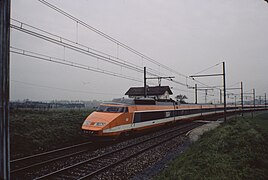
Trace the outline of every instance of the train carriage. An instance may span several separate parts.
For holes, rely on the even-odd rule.
[[[123,99],[122,102],[109,102],[101,104],[98,109],[87,117],[82,126],[82,129],[84,133],[91,136],[102,137],[107,137],[116,138],[121,134],[126,132],[135,131],[139,131],[163,125],[167,123],[171,123],[180,120],[184,119],[192,120],[198,118],[203,114],[215,113],[215,107],[210,105],[202,106],[202,110],[200,105],[179,105],[175,102],[171,100],[159,101],[152,99],[146,98],[148,99],[127,99],[127,101]],[[223,109],[220,105],[219,109]]]
[[[99,106],[98,109],[87,117],[82,126],[83,133],[91,137],[111,138],[115,140],[119,135],[129,133],[135,131],[139,131],[151,129],[169,123],[180,121],[191,121],[205,117],[218,115],[222,115],[224,113],[224,109],[223,105],[207,105],[185,104],[179,104],[168,97],[172,92],[168,86],[158,86],[148,88],[147,98],[143,98],[144,87],[130,88],[125,95],[129,95],[129,99],[121,98],[123,99],[115,99],[111,102],[104,103]],[[227,109],[227,113],[234,113],[241,110],[240,106],[228,105]],[[251,111],[257,107],[244,106],[243,111]],[[262,109],[260,105],[259,109]]]

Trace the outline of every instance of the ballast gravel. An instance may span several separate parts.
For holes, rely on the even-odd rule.
[[[166,163],[178,155],[178,153],[182,153],[186,149],[186,145],[188,142],[186,137],[179,136],[179,137],[173,139],[156,147],[153,149],[145,152],[136,157],[129,160],[97,176],[96,179],[108,180],[115,179],[132,179],[136,180],[143,179],[149,179],[154,176],[158,172],[165,167]]]
[[[194,142],[205,132],[214,129],[220,125],[221,121],[217,121],[215,122],[211,122],[196,128],[187,134],[187,136],[180,136],[167,142],[162,144],[151,150],[143,153],[138,156],[127,161],[113,168],[108,171],[98,175],[93,179],[109,180],[114,179],[123,180],[127,179],[136,180],[144,180],[151,179],[164,169],[167,168],[169,163],[178,156],[182,153]]]

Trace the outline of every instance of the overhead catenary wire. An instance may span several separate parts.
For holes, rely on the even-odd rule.
[[[94,68],[95,67],[90,67],[86,65],[79,64],[74,62],[63,59],[58,58],[49,56],[34,52],[14,47],[9,47],[11,48],[10,52],[13,53],[21,55],[26,56],[33,58],[51,62],[69,66],[82,69],[105,74],[114,76],[130,80],[138,82],[142,82],[141,80],[135,79],[134,78],[108,71]],[[109,95],[108,93],[100,93],[88,91],[81,91],[63,88],[54,87],[41,85],[36,84],[32,83],[15,80],[11,80],[14,82],[32,86],[46,88],[54,89],[72,92],[87,93]],[[120,95],[118,94],[111,94],[110,92],[110,95]],[[179,89],[181,90],[179,91],[185,91],[183,90]]]
[[[227,87],[233,87],[241,83],[242,82],[237,82],[233,84]]]
[[[119,58],[97,50],[87,46],[78,43],[63,37],[46,31],[15,19],[11,20],[20,24],[20,26],[15,25],[11,23],[11,28],[15,29],[28,34],[59,45],[64,47],[64,49],[67,48],[85,54],[89,55],[98,59],[103,60],[110,63],[136,71],[140,73],[143,73],[143,68],[135,64],[133,64]],[[157,71],[152,69],[153,68],[148,68],[148,74],[152,75],[153,76],[158,76]],[[183,86],[187,86],[188,85],[175,80],[167,80],[172,82]],[[45,35],[41,34],[25,28],[25,26],[43,33],[47,35]],[[199,81],[195,80],[197,82],[198,82],[203,85],[207,86],[207,85]],[[188,78],[187,75],[186,78]],[[79,46],[81,47],[76,47]]]
[[[56,39],[40,33],[32,31],[23,27],[18,26],[13,24],[11,24],[10,27],[14,29],[28,34],[36,37],[50,42],[64,47],[81,53],[88,55],[92,57],[97,58],[104,61],[117,65],[122,66],[129,69],[140,72],[143,72],[143,69],[138,67],[137,65],[132,64],[116,60],[111,56],[110,55],[106,56],[97,52],[89,51],[88,46],[86,50],[86,48],[79,47],[75,44],[71,44],[64,41],[62,40],[68,40],[65,38],[60,37],[59,39]],[[55,37],[57,37],[56,34]],[[41,31],[44,32],[46,31]]]
[[[193,75],[195,75],[199,74],[213,68],[223,63],[221,62],[219,63],[218,63],[212,66],[198,72]]]
[[[113,72],[97,68],[91,66],[78,63],[71,61],[65,60],[67,59],[62,59],[34,52],[18,48],[12,46],[10,52],[13,53],[41,60],[55,63],[73,67],[81,69],[87,70],[104,74],[122,78],[138,82],[142,82],[142,80],[140,79],[136,79],[136,78],[125,75],[120,74]]]
[[[28,24],[18,20],[14,19],[11,20],[13,21],[20,24],[20,25],[11,24],[11,28],[12,28],[36,37],[59,45],[64,47],[64,51],[66,47],[67,48],[83,53],[104,61],[129,69],[136,71],[140,73],[143,73],[143,67],[140,66],[136,64],[131,63],[126,60],[121,59],[112,55],[102,52],[82,44],[77,43],[73,41],[58,35],[48,32],[44,30]],[[157,76],[157,71],[151,68],[148,68],[148,74],[153,76]],[[38,31],[40,33],[32,31],[32,29]],[[30,28],[25,28],[28,27]],[[40,34],[43,33],[45,34]]]
[[[140,73],[143,73],[142,68],[128,62],[127,61],[119,62],[116,60],[121,60],[117,57],[114,57],[110,55],[108,55],[109,57],[102,56],[108,54],[93,49],[78,43],[78,39],[76,43],[65,38],[58,36],[55,35],[46,31],[34,27],[25,23],[23,23],[17,20],[11,19],[20,23],[21,23],[20,27],[13,25],[11,25],[11,27],[21,31],[48,41],[76,51],[79,52],[98,58],[96,59],[104,60],[111,63],[115,64],[128,69],[134,70]],[[174,73],[187,78],[188,76],[182,74],[158,62],[154,60],[122,43],[121,42],[114,39],[116,41],[112,41],[118,45],[116,46],[120,46],[138,55],[143,59],[148,60],[153,63],[164,69],[166,69]],[[40,34],[34,32],[24,28],[22,27],[26,25],[39,31],[44,32],[50,35],[55,36],[60,39],[59,40],[55,39],[51,39],[51,37],[45,36],[45,37]],[[87,49],[78,48],[65,42],[62,41],[64,40],[73,43]],[[174,80],[170,82],[172,82],[183,86],[187,86],[187,83],[185,84],[175,80]],[[83,25],[82,21],[78,20],[80,19],[74,19],[78,26],[78,24]],[[154,76],[158,76],[157,75],[156,73],[148,72],[149,75],[150,73]],[[207,85],[199,81],[195,80],[193,80],[199,83],[207,86]],[[152,69],[150,67],[150,70],[155,72],[157,72]],[[93,52],[89,52],[89,50],[95,51]],[[72,17],[74,17],[69,14],[71,16],[68,18]],[[101,54],[96,54],[96,52]],[[87,25],[86,22],[84,25]],[[97,57],[95,56],[100,56],[101,57]],[[45,2],[47,1],[43,1],[41,2]],[[63,12],[65,11],[60,11]],[[69,13],[65,14],[66,15]],[[107,38],[108,34],[106,37]]]
[[[51,86],[44,85],[33,83],[26,82],[17,80],[11,80],[11,82],[22,84],[29,86],[44,88],[53,89],[62,91],[73,92],[77,93],[90,94],[108,95],[112,95],[121,96],[120,94],[107,93],[101,92],[85,91],[70,89],[63,88]]]
[[[223,63],[224,62],[221,62],[216,64],[212,66],[210,66],[210,67],[198,72],[199,73],[194,74],[197,75],[198,74],[206,71],[219,65]],[[204,83],[202,83],[202,82],[197,80],[192,77],[191,78],[191,79],[207,87],[211,87],[210,86]],[[221,90],[221,88],[217,87],[213,87],[213,89],[216,89]]]
[[[152,58],[151,58],[144,54],[140,52],[120,41],[112,37],[98,29],[90,25],[79,19],[67,12],[44,0],[37,0],[41,3],[54,10],[68,18],[77,23],[92,31],[105,38],[119,46],[120,46],[129,51],[141,57],[141,58],[153,63],[180,76],[187,78],[188,76],[181,73],[165,65],[160,63]],[[196,82],[198,82],[197,80]]]
[[[103,60],[110,63],[136,71],[143,74],[143,70],[139,69],[140,67],[136,65],[132,64],[126,63],[126,61],[122,62],[115,60],[113,56],[109,55],[107,57],[103,55],[107,55],[107,54],[100,52],[100,51],[93,52],[89,51],[89,47],[79,44],[78,45],[82,47],[77,47],[76,43],[72,41],[62,37],[45,31],[35,27],[14,19],[13,20],[20,23],[24,25],[24,26],[20,26],[12,24],[11,23],[11,28],[12,28],[25,33],[50,42],[65,47],[63,48],[68,48],[75,51],[91,56],[100,60]],[[30,30],[25,28],[25,24],[27,26],[28,26],[33,29],[43,32],[48,35],[41,34]],[[152,72],[154,70],[150,67],[149,70],[148,74],[153,76],[157,76],[157,74]],[[182,86],[186,86],[185,84],[178,81],[173,80],[171,82],[182,85]],[[58,39],[56,39],[52,37],[56,37]],[[98,52],[102,53],[98,55]],[[66,43],[69,42],[73,44]]]
[[[172,89],[177,91],[190,93],[193,91],[180,89],[178,88],[172,87]]]
[[[21,29],[22,32],[27,33],[34,33],[37,35],[42,35],[49,38],[53,39],[55,41],[63,43],[61,44],[65,49],[66,45],[66,44],[71,45],[77,47],[78,45],[78,48],[88,52],[89,53],[90,53],[93,55],[97,55],[101,57],[105,57],[110,61],[114,61],[114,63],[117,63],[123,65],[128,65],[134,68],[140,68],[139,72],[140,71],[143,71],[143,67],[140,66],[136,64],[134,64],[126,60],[122,59],[121,59],[110,54],[106,53],[103,52],[77,42],[71,40],[62,36],[58,35],[52,33],[39,28],[34,26],[18,20],[13,18],[11,18],[12,21],[19,24],[19,26],[14,24],[15,23],[11,23],[11,28],[13,28],[17,30]],[[32,29],[38,31],[38,33],[33,31],[32,30]],[[152,75],[156,75],[156,70],[154,74],[152,72]],[[24,27],[29,27],[27,28]],[[40,33],[45,33],[43,34]],[[34,34],[29,34],[32,35]]]
[[[186,84],[176,80],[170,81],[176,84],[183,86],[188,86],[187,76],[167,66],[162,64],[155,60],[145,55],[138,51],[119,41],[104,33],[97,29],[81,21],[70,14],[60,9],[44,0],[38,0],[42,3],[55,10],[59,12],[76,22],[76,42],[71,42],[77,44],[75,45],[68,46],[68,43],[64,42],[64,41],[68,40],[62,37],[58,36],[62,42],[58,44],[64,47],[64,52],[66,48],[85,54],[90,55],[84,52],[83,47],[87,50],[92,52],[91,56],[99,60],[103,60],[112,64],[120,66],[122,72],[122,67],[131,70],[135,71],[139,73],[143,73],[142,67],[119,58],[119,47],[122,47],[139,56],[143,59],[147,60],[159,66],[158,75],[155,70],[151,68],[148,68],[149,72],[147,73],[156,76],[160,76],[160,67],[174,73],[186,78]],[[110,55],[97,50],[92,49],[79,43],[78,40],[78,25],[82,25],[87,28],[92,27],[91,30],[97,33],[101,33],[99,35],[103,36],[113,42],[117,44],[117,52],[116,57]],[[74,68],[73,64],[80,65],[80,64],[73,61],[65,61],[65,51],[64,53],[64,61],[70,63]],[[200,73],[212,68],[220,64],[220,63],[215,65],[197,73]],[[192,80],[199,84],[203,84],[205,86],[209,86],[202,82],[197,80]],[[32,31],[28,31],[28,34],[38,37],[38,34],[32,35],[35,33]],[[48,41],[56,44],[53,40],[49,40],[50,36],[48,39],[43,39]],[[26,54],[21,54],[17,52],[13,52],[18,54],[23,55],[30,57],[29,54],[25,55]],[[101,68],[89,67],[94,70]],[[115,74],[118,75],[118,73],[110,72],[113,74],[106,74],[109,75]],[[77,46],[79,46],[81,46],[80,49],[77,50]],[[190,92],[186,90],[181,90],[179,91]],[[26,24],[21,24],[21,28]],[[24,29],[22,32],[27,33]],[[129,78],[137,79],[133,77]],[[142,82],[141,80],[136,82]],[[44,32],[41,28],[40,30]],[[34,58],[39,58],[31,56]],[[40,38],[42,39],[40,35],[39,39]],[[126,77],[125,75],[122,76]],[[59,62],[54,62],[57,63]]]
[[[117,77],[138,82],[142,82],[142,80],[136,79],[134,77],[130,77],[125,75],[117,74],[113,72],[104,70],[97,68],[91,67],[87,65],[81,64],[65,59],[58,58],[42,54],[34,52],[19,48],[13,47],[11,45],[11,49],[10,52],[13,53],[41,60],[68,66],[82,69],[100,73]],[[176,88],[172,88],[175,90],[182,92],[192,92],[189,90],[184,90]],[[58,90],[62,90],[69,91],[71,92],[72,91],[64,88],[58,88]],[[28,83],[28,86],[29,85],[33,85],[34,87],[34,84]],[[20,82],[26,84],[27,84],[27,82]],[[48,88],[50,88],[46,86],[42,86]],[[149,83],[147,84],[151,84],[151,85],[153,84]],[[52,86],[51,89],[53,88]]]
[[[192,91],[187,89],[188,90],[185,90],[177,88],[172,87],[173,91],[174,90],[183,92],[192,93]],[[199,93],[203,94],[207,94],[201,90]],[[212,94],[208,94],[206,95],[210,95],[209,96]],[[212,95],[215,96],[215,94]]]
[[[25,50],[26,49],[15,48],[17,47],[11,47],[11,48],[10,52],[13,53],[26,56],[33,58],[50,62],[56,63],[73,67],[91,71],[101,73],[118,77],[138,82],[142,82],[142,80],[134,79],[133,77],[129,77],[125,75],[117,74],[113,72],[108,71],[97,68],[91,67],[87,65],[80,64],[66,59],[62,59],[34,52]],[[189,90],[185,90],[174,88],[172,89],[182,92],[192,92]],[[148,84],[150,84],[149,82]],[[63,87],[62,89],[64,89]],[[209,96],[211,96],[210,94]]]

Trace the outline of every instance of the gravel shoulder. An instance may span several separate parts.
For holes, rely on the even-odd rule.
[[[201,136],[202,135],[206,132],[216,128],[224,121],[212,121],[208,123],[194,129],[188,133],[189,141],[192,142],[196,142]]]

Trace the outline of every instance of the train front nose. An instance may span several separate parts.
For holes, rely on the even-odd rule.
[[[102,131],[101,130],[99,131],[88,130],[82,129],[83,134],[85,135],[94,136],[98,136],[102,134]]]
[[[86,119],[83,124],[82,127],[82,132],[87,135],[95,136],[99,136],[102,135],[103,129],[103,127],[108,123],[104,122],[97,122],[91,121],[87,119]]]
[[[88,116],[84,122],[82,126],[82,132],[85,134],[93,136],[102,136],[103,134],[103,130],[107,128],[109,128],[111,122],[112,122],[121,114],[117,113],[112,113],[98,112],[94,112]]]

